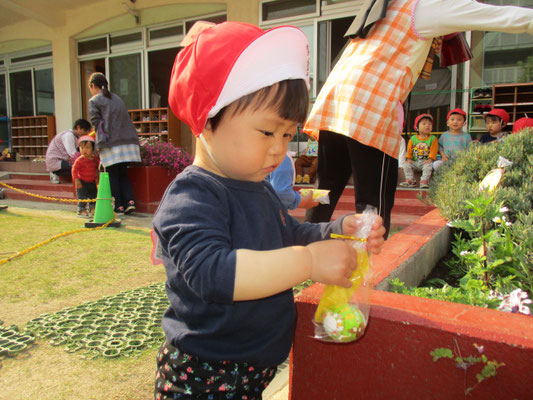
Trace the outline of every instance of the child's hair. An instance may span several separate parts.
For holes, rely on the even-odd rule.
[[[501,122],[502,120],[499,116],[493,115],[486,115],[484,119],[486,120],[484,121],[497,122]]]
[[[425,119],[427,119],[433,123],[433,118],[431,114],[424,113],[419,115],[415,118],[414,127],[415,131],[418,131],[418,127],[420,122]]]
[[[83,119],[80,119],[76,120],[73,126],[73,129],[79,128],[84,130],[85,131],[90,131],[91,129],[91,125],[87,120]]]
[[[111,99],[112,98],[111,93],[108,88],[108,82],[106,78],[103,74],[99,72],[94,72],[96,73],[91,74],[89,78],[89,84],[92,84],[97,87],[101,89],[104,96]]]
[[[447,120],[453,115],[461,115],[465,121],[466,119],[466,113],[461,109],[459,107],[448,112],[446,121]]]
[[[232,107],[231,116],[236,115],[243,111],[249,107],[253,107],[253,112],[262,109],[271,109],[276,111],[279,117],[286,120],[295,121],[302,123],[306,120],[308,109],[309,99],[308,90],[305,81],[301,79],[295,79],[291,80],[285,80],[271,86],[265,87],[253,93],[244,96],[223,108],[214,116],[208,120],[212,130],[216,130],[220,122]],[[270,99],[266,104],[265,99]]]
[[[92,141],[88,141],[88,140],[86,141],[80,141],[79,143],[80,147],[82,143],[90,143],[93,151],[95,148],[95,143]]]

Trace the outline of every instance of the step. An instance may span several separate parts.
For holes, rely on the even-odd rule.
[[[54,184],[49,181],[51,180],[25,179],[14,178],[2,181],[3,182],[18,189],[19,189],[31,192],[36,190],[43,191],[55,192],[61,194],[68,192],[74,193],[74,188],[72,183],[68,183]]]
[[[22,161],[0,161],[0,171],[16,172],[39,173],[45,173],[47,174],[45,162],[37,162],[24,160]]]
[[[55,191],[45,190],[32,190],[31,193],[36,195],[48,197],[55,199],[56,200],[52,200],[35,197],[6,188],[5,193],[6,198],[16,200],[20,200],[42,202],[49,202],[66,203],[59,200],[60,199],[70,199],[68,200],[77,199],[73,192],[66,192],[59,194]],[[73,202],[71,204],[75,205],[77,203]]]

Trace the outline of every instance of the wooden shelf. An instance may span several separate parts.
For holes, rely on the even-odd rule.
[[[526,83],[506,84],[498,85],[494,85],[494,93],[493,95],[495,108],[503,108],[509,113],[510,121],[508,125],[512,126],[516,120],[527,115],[533,118],[533,82]]]
[[[168,141],[177,146],[181,146],[180,127],[179,122],[170,109],[171,108],[154,108],[152,109],[139,109],[129,110],[130,117],[137,131],[139,136],[146,137],[155,136],[159,137],[164,141]]]
[[[17,154],[23,158],[29,158],[44,157],[49,143],[56,134],[55,116],[44,116],[16,117],[11,117],[11,135],[12,147],[17,150]]]

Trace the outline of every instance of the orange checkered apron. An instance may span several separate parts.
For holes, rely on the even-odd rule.
[[[356,38],[351,41],[331,73],[317,97],[303,130],[318,139],[319,130],[326,130],[346,135],[366,145],[376,148],[393,157],[398,158],[401,138],[400,134],[401,128],[398,123],[398,103],[404,100],[416,81],[408,66],[409,60],[419,39],[412,28],[412,16],[417,0],[395,0],[390,3],[385,17],[373,26],[366,39]]]

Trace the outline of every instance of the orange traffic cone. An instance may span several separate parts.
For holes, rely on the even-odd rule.
[[[113,204],[110,186],[109,175],[107,172],[101,172],[100,177],[95,210],[94,219],[84,224],[87,227],[96,227],[101,226],[113,220],[108,226],[113,227],[120,227],[121,221],[115,219]]]

